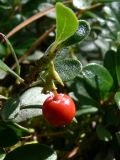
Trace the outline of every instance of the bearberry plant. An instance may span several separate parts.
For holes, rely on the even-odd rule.
[[[0,111],[0,160],[91,160],[116,160],[120,159],[119,146],[120,148],[120,56],[120,2],[117,0],[73,0],[69,1],[63,0],[40,0],[22,0],[6,1],[0,0],[0,13],[1,17],[0,24]]]

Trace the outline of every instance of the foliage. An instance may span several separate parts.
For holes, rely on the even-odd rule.
[[[120,4],[119,0],[74,0],[70,1],[60,0],[33,0],[17,0],[9,1],[5,0],[0,0],[0,13],[1,17],[0,22],[0,73],[0,160],[17,160],[21,159],[30,160],[57,160],[87,160],[91,159],[96,160],[105,160],[120,159],[119,149],[120,145],[120,56]],[[46,98],[50,95],[56,93],[56,89],[58,93],[67,93],[72,97],[76,105],[76,113],[75,118],[69,126],[55,127],[48,124],[45,120],[42,113],[42,106]]]

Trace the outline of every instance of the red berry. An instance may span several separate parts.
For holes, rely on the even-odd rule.
[[[48,123],[54,126],[61,126],[70,124],[70,123],[75,115],[76,110],[75,105],[73,101],[70,96],[69,96],[65,94],[57,94],[57,96],[51,95],[53,96],[49,96],[45,101],[43,105],[42,111],[45,118]]]

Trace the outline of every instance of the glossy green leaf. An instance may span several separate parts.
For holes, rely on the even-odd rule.
[[[55,60],[57,61],[58,60],[64,60],[65,58],[69,58],[69,54],[70,52],[69,48],[63,48],[59,50],[58,50],[56,54]]]
[[[19,103],[20,102],[14,99],[10,98],[11,99],[8,99],[2,108],[0,113],[3,121],[8,122],[9,121],[13,121],[15,117],[16,117],[20,110],[20,107],[18,105]]]
[[[22,126],[15,123],[8,123],[0,122],[0,147],[7,147],[11,146],[15,144],[19,141],[21,137],[24,137],[30,135],[30,133],[33,133],[33,130],[25,128],[26,127],[22,127]]]
[[[115,60],[116,52],[114,51],[110,50],[105,54],[103,64],[104,62],[104,67],[107,68],[107,69],[110,73],[114,79],[114,81],[117,77],[116,78],[115,65]]]
[[[8,10],[12,8],[10,6],[0,5],[0,7],[1,11],[3,9],[4,10]]]
[[[115,63],[116,52],[111,50],[110,50],[105,54],[103,63],[105,68],[107,68],[107,69],[110,73],[112,77],[114,79],[114,83],[113,88],[115,91],[118,87],[117,75],[115,71],[116,71],[116,61]]]
[[[103,98],[111,89],[113,85],[113,80],[111,75],[110,74],[107,69],[100,65],[95,63],[90,63],[92,64],[89,64],[84,67],[83,68],[82,72],[84,77],[85,82],[96,91],[97,91],[97,94],[99,94],[101,98],[102,97]]]
[[[9,73],[13,75],[14,77],[19,79],[19,81],[23,82],[24,80],[17,74],[12,70],[11,71],[11,67],[10,69],[1,59],[0,61],[0,70],[2,70]]]
[[[64,81],[68,81],[72,79],[73,79],[80,74],[81,66],[80,62],[77,60],[69,59],[65,59],[63,60],[59,60],[55,62],[55,66],[58,73],[62,79]]]
[[[76,8],[81,9],[86,9],[90,7],[92,2],[94,1],[92,0],[73,0],[73,4]]]
[[[116,70],[117,78],[119,86],[120,86],[120,47],[119,45],[116,55],[116,60],[115,58],[116,62]]]
[[[91,113],[89,114],[97,112],[98,110],[99,109],[95,107],[90,105],[84,105],[78,109],[76,113],[76,116],[80,116],[84,114],[88,114]]]
[[[20,107],[20,110],[16,117],[15,116],[14,122],[19,122],[26,121],[28,119],[42,115],[42,106],[46,98],[51,95],[51,93],[47,94],[43,94],[42,92],[43,88],[41,87],[33,87],[27,90],[20,96],[19,101],[18,107]]]
[[[52,149],[45,145],[37,144],[27,144],[29,145],[25,145],[14,150],[8,154],[7,155],[4,160],[57,160],[57,156],[55,152]]]
[[[90,31],[90,26],[88,22],[83,20],[79,20],[79,26],[75,33],[69,38],[61,44],[62,47],[66,47],[80,42],[83,40],[89,35]]]
[[[117,105],[120,110],[120,92],[116,92],[115,97],[114,98]]]
[[[16,132],[17,136],[22,137],[30,135],[29,134],[34,132],[34,130],[30,128],[26,128],[20,125],[21,124],[13,123],[5,123],[5,124]]]
[[[111,140],[112,140],[112,136],[110,132],[103,126],[102,125],[98,125],[96,129],[96,132],[100,140],[106,141],[107,142]]]
[[[20,139],[20,134],[19,136],[15,129],[12,128],[4,123],[0,123],[0,147],[9,147],[17,143]]]
[[[31,106],[27,106],[23,109],[22,110],[21,108],[19,113],[13,121],[14,122],[18,122],[16,123],[21,122],[22,122],[30,119],[34,117],[36,117],[42,115],[42,110],[40,104],[38,109],[38,104],[36,108],[36,106],[32,106],[32,109]]]
[[[76,16],[70,8],[66,7],[61,3],[57,3],[56,6],[56,26],[57,24],[56,31],[56,38],[57,44],[62,42],[64,41],[74,34],[78,27],[78,21]]]
[[[3,160],[4,159],[6,155],[5,151],[1,148],[0,149],[0,160]]]

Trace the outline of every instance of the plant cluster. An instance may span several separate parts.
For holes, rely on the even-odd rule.
[[[0,160],[62,160],[109,160],[120,160],[119,148],[120,144],[120,54],[120,4],[119,0],[74,0],[70,1],[58,0],[34,0],[34,4],[31,0],[17,0],[9,1],[0,0],[0,13],[1,17],[0,24],[0,37],[1,41],[0,46]]]

